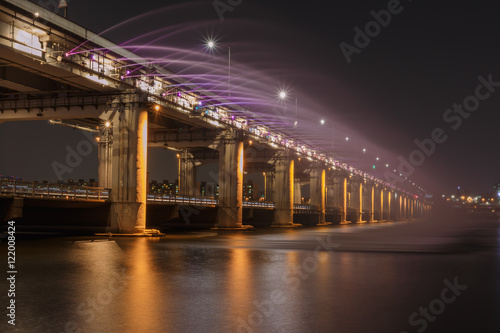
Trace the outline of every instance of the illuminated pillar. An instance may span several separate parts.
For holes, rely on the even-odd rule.
[[[403,220],[407,220],[408,219],[407,210],[407,199],[406,195],[403,195],[402,198],[403,202],[402,213],[403,211],[402,217],[403,215]]]
[[[334,181],[334,206],[340,209],[341,216],[340,223],[348,223],[347,220],[347,179],[345,175],[341,174],[335,176]]]
[[[268,202],[274,202],[275,182],[275,174],[272,172],[266,172],[265,175],[265,200]]]
[[[140,103],[128,102],[121,113],[113,121],[113,150],[111,180],[111,226],[110,231],[117,231],[125,233],[143,232],[146,226],[147,173],[147,145],[148,115],[147,110],[143,109]],[[130,99],[135,98],[131,95]]]
[[[196,196],[196,172],[195,161],[192,155],[187,150],[181,151],[179,163],[179,195]]]
[[[111,123],[107,122],[109,126],[103,125],[100,128],[98,140],[98,179],[99,187],[106,188],[112,188],[112,167],[113,145],[113,141]]]
[[[356,221],[354,221],[359,223],[364,221],[362,221],[363,207],[363,179],[355,176],[351,182],[351,199],[350,203],[352,208],[356,210]]]
[[[242,228],[242,211],[243,189],[243,142],[235,139],[233,136],[222,140],[219,146],[219,201],[217,217],[217,223],[216,227],[221,228]]]
[[[301,184],[300,179],[295,179],[294,184],[294,204],[301,204],[302,202],[301,188]]]
[[[401,220],[400,205],[401,200],[400,202],[401,197],[396,190],[395,192],[394,190],[393,194],[391,206],[392,206],[391,215],[392,220],[397,221]]]
[[[367,221],[371,223],[374,219],[374,192],[375,190],[373,182],[369,181],[367,181],[363,187],[363,209],[368,210]]]
[[[294,161],[290,151],[279,151],[277,154],[277,158],[275,164],[275,185],[276,189],[275,194],[275,203],[274,220],[272,226],[277,227],[286,227],[293,226],[293,202],[294,196],[293,192],[294,186]]]
[[[392,220],[391,219],[391,213],[392,197],[393,193],[392,191],[388,189],[386,192],[387,192],[386,208],[385,212],[385,219],[388,221]]]
[[[325,191],[326,172],[324,168],[313,168],[310,175],[310,186],[311,204],[318,206],[319,214],[320,214],[319,218],[318,225],[323,225],[327,224],[325,221]]]

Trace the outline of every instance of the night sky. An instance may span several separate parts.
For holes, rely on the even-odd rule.
[[[300,110],[307,108],[308,131],[316,133],[310,142],[319,142],[330,135],[326,125],[331,124],[343,134],[334,140],[333,150],[363,168],[375,163],[375,157],[380,157],[379,171],[387,162],[392,170],[399,165],[398,155],[407,159],[417,147],[414,141],[429,139],[436,128],[442,128],[447,138],[446,142],[436,144],[435,151],[408,177],[436,195],[454,193],[458,185],[475,193],[492,191],[494,183],[500,180],[499,128],[500,87],[483,88],[482,93],[490,93],[467,118],[462,118],[460,126],[454,121],[442,119],[454,104],[463,104],[467,96],[475,94],[479,76],[500,83],[500,48],[496,39],[500,29],[497,5],[492,1],[459,2],[455,1],[406,0],[397,5],[396,1],[268,1],[234,0],[232,11],[225,11],[221,22],[212,1],[187,2],[179,1],[119,1],[71,0],[68,19],[99,33],[145,12],[143,18],[119,25],[102,35],[120,44],[149,31],[177,25],[182,32],[165,36],[161,42],[177,48],[193,50],[200,49],[207,36],[212,36],[221,44],[230,46],[235,69],[238,65],[266,72],[266,83],[275,80],[275,86],[288,88],[291,96],[297,97]],[[45,122],[5,123],[0,125],[0,174],[25,177],[29,179],[56,181],[51,162],[64,160],[67,145],[73,147],[86,138],[79,131],[50,125]],[[372,34],[371,40],[351,54],[351,63],[347,62],[339,43],[354,45],[355,27],[365,30],[365,25],[374,19],[370,11],[387,10],[388,6],[394,11],[388,24]],[[176,179],[175,163],[164,163],[172,156],[163,151],[150,151],[149,169],[152,179]],[[97,150],[64,178],[97,178]],[[224,50],[213,56],[223,59]],[[366,155],[359,154],[363,147],[368,147]],[[327,124],[321,127],[319,119],[325,119]],[[344,131],[351,141],[342,140]]]

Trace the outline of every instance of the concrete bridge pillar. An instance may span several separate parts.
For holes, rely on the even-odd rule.
[[[384,219],[388,221],[391,221],[392,216],[391,215],[391,211],[393,191],[389,190],[391,189],[386,189],[385,192],[387,193],[385,202],[384,203]]]
[[[369,222],[373,222],[374,218],[374,200],[375,196],[374,195],[375,189],[374,185],[371,181],[367,181],[363,187],[363,209],[368,210],[368,214],[367,221]]]
[[[356,221],[354,221],[358,223],[362,222],[363,204],[363,186],[364,182],[363,179],[358,177],[354,177],[351,181],[351,187],[350,185],[351,190],[350,192],[351,194],[350,207],[356,210]]]
[[[310,186],[311,204],[317,206],[320,214],[319,218],[318,225],[325,225],[330,223],[326,223],[325,216],[326,196],[325,198],[326,186],[326,170],[321,167],[316,167],[318,168],[313,168],[310,174]]]
[[[381,185],[377,184],[374,188],[374,222],[381,221],[385,220],[384,219],[383,209],[384,207],[384,191]]]
[[[274,200],[275,186],[275,173],[273,172],[266,172],[265,175],[265,201],[268,202],[273,202]]]
[[[99,131],[98,154],[98,179],[99,187],[106,188],[112,188],[112,167],[113,145],[113,131],[111,126],[111,122],[106,122],[105,124],[101,125]]]
[[[183,150],[179,155],[179,177],[178,175],[179,183],[179,195],[196,196],[196,167],[194,158],[192,154],[190,154],[188,150]]]
[[[217,217],[217,223],[216,227],[221,228],[242,228],[242,211],[243,189],[243,165],[244,161],[243,154],[243,142],[237,139],[234,132],[231,135],[221,140],[219,147],[219,203]]]
[[[334,188],[333,192],[334,198],[334,206],[340,208],[341,216],[340,223],[347,223],[347,176],[344,174],[339,174],[334,177]]]
[[[403,220],[407,220],[408,218],[408,209],[407,211],[408,205],[407,207],[408,200],[406,195],[403,195],[402,198],[402,214]]]
[[[275,207],[274,221],[272,226],[277,227],[284,227],[293,226],[293,201],[294,197],[293,193],[294,185],[294,160],[291,152],[287,151],[278,151],[275,166],[275,187],[276,189],[274,197]]]
[[[112,144],[111,199],[112,205],[110,218],[112,231],[118,230],[123,233],[143,232],[146,226],[147,177],[147,151],[148,113],[144,104],[132,100],[132,96],[125,106],[112,120]],[[101,150],[100,163],[104,160],[105,155],[109,157],[109,152]],[[101,172],[103,182],[109,177]],[[100,170],[108,168],[103,165]]]
[[[401,196],[399,195],[397,191],[393,191],[393,196],[391,200],[391,208],[392,206],[391,212],[391,216],[392,220],[398,221],[401,219],[400,212],[400,200]]]
[[[413,219],[415,218],[414,211],[415,213],[415,198],[411,197],[410,202],[410,218]]]
[[[302,203],[301,184],[300,179],[295,179],[294,184],[294,190],[293,192],[294,196],[294,204],[302,204]]]

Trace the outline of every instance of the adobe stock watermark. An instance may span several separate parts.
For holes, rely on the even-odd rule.
[[[66,153],[65,158],[63,162],[55,161],[51,162],[51,166],[58,180],[63,180],[63,175],[66,173],[72,173],[82,162],[84,158],[90,156],[94,151],[94,147],[96,147],[98,143],[91,132],[83,131],[82,130],[82,134],[87,138],[79,141],[74,148],[68,145],[65,147]]]
[[[385,172],[384,176],[387,182],[393,185],[403,181],[415,172],[415,168],[421,166],[429,156],[435,153],[438,144],[446,142],[448,138],[445,129],[438,127],[431,131],[430,137],[420,140],[413,140],[418,149],[411,151],[407,158],[398,155],[399,164],[397,168],[397,173]],[[500,87],[500,82],[493,81],[492,74],[489,74],[486,78],[481,75],[476,78],[479,82],[475,89],[474,93],[464,98],[462,104],[455,103],[452,107],[446,110],[443,114],[443,121],[454,131],[458,130],[462,125],[464,119],[468,119],[472,114],[479,109],[481,102],[487,100],[495,91],[497,87]]]
[[[249,314],[246,318],[239,316],[237,319],[238,324],[237,333],[247,333],[262,332],[259,328],[264,322],[268,318],[272,317],[276,309],[276,305],[281,305],[285,303],[287,299],[286,295],[283,289],[294,290],[299,288],[302,281],[306,281],[313,273],[317,271],[320,261],[326,260],[334,250],[340,246],[340,244],[332,242],[330,234],[326,238],[320,237],[315,238],[318,244],[314,250],[313,254],[303,259],[300,265],[293,266],[282,275],[281,279],[283,283],[282,287],[273,289],[269,294],[268,298],[261,301],[255,300],[253,303],[256,309]]]
[[[364,32],[360,27],[356,26],[353,29],[355,33],[353,40],[353,45],[342,41],[339,46],[348,64],[352,63],[352,57],[354,54],[358,54],[370,44],[372,39],[377,37],[381,33],[382,29],[387,27],[391,23],[393,16],[401,13],[404,8],[401,4],[400,0],[389,0],[386,7],[388,9],[383,9],[377,12],[371,9],[370,14],[374,20],[367,22],[364,27]]]
[[[88,328],[83,326],[92,322],[98,314],[102,312],[112,301],[116,299],[121,292],[126,288],[131,280],[134,280],[134,276],[127,272],[126,268],[121,268],[121,270],[113,271],[103,289],[94,294],[91,294],[76,307],[75,311],[77,315],[82,317],[82,320],[78,320],[79,324],[74,321],[69,321],[65,323],[64,330],[65,333],[74,333],[89,332]],[[123,256],[126,254],[120,248],[120,250]]]
[[[224,20],[224,14],[229,11],[230,12],[234,12],[232,11],[244,1],[242,0],[214,0],[212,4],[221,22]]]
[[[409,317],[409,324],[414,327],[416,327],[418,333],[423,333],[428,327],[429,323],[433,323],[437,318],[440,315],[446,310],[446,306],[456,301],[457,297],[461,295],[462,291],[466,290],[468,286],[458,284],[458,277],[455,277],[452,284],[447,278],[443,281],[446,287],[442,289],[439,299],[438,297],[430,301],[427,307],[419,307],[418,311],[412,313]],[[410,333],[407,331],[401,331],[401,333]]]

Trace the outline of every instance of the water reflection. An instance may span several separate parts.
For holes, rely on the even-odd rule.
[[[135,238],[116,238],[116,242],[74,242],[47,240],[20,244],[18,253],[24,274],[19,275],[19,322],[13,332],[204,332],[298,332],[410,332],[408,316],[439,295],[444,280],[458,276],[461,283],[470,286],[470,290],[433,324],[435,331],[459,331],[463,328],[473,332],[477,325],[484,331],[495,331],[497,306],[477,307],[477,304],[498,304],[498,270],[500,266],[498,246],[475,253],[431,254],[359,251],[347,252],[335,248],[330,251],[315,251],[320,239],[326,242],[330,229],[318,229],[318,231],[276,232],[214,236],[155,239]],[[494,232],[483,233],[497,241],[497,226],[492,226]],[[354,242],[356,234],[351,234],[349,240]],[[378,229],[386,237],[385,227]]]

